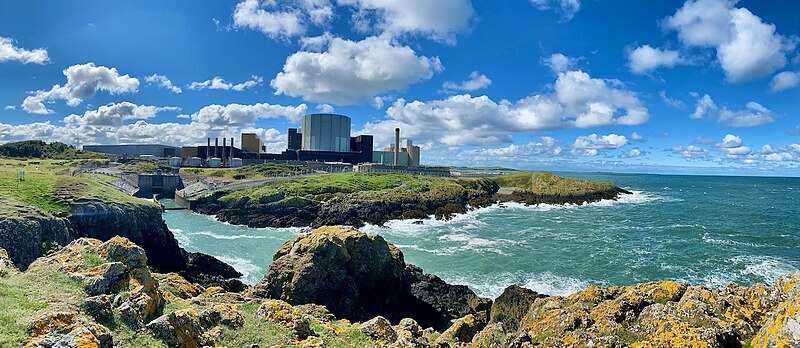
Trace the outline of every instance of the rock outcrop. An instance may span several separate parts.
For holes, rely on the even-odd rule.
[[[402,252],[379,236],[369,236],[350,227],[333,226],[320,228],[286,243],[277,251],[267,274],[261,282],[254,287],[253,293],[258,296],[283,300],[292,305],[313,303],[325,306],[336,316],[359,321],[382,316],[395,323],[406,317],[413,318],[422,326],[444,330],[449,326],[451,320],[489,310],[492,302],[477,296],[465,286],[449,285],[437,277],[424,274],[419,268],[405,263]]]
[[[510,331],[516,331],[520,323],[527,313],[529,307],[536,299],[548,297],[545,295],[541,295],[531,290],[515,285],[511,285],[505,289],[501,295],[494,300],[491,309],[490,323],[503,323],[503,329]]]
[[[30,334],[24,348],[62,347],[67,348],[113,348],[113,340],[111,330],[97,323],[93,319],[79,313],[78,309],[62,306],[56,306],[45,311],[34,319],[30,328]]]
[[[0,203],[5,209],[9,209],[15,213],[0,215],[0,247],[6,250],[10,258],[18,269],[25,270],[36,258],[57,247],[65,245],[75,239],[75,233],[69,229],[68,222],[63,219],[51,216],[35,208],[9,200],[0,198]]]

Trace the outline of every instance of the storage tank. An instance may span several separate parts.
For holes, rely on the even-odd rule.
[[[169,160],[169,165],[174,167],[178,167],[181,165],[182,161],[181,157],[171,157]]]
[[[230,162],[230,166],[233,167],[241,167],[243,164],[243,162],[241,158],[231,158]]]
[[[200,167],[202,162],[200,157],[190,157],[188,162],[190,167]]]
[[[222,162],[221,158],[215,157],[213,157],[209,159],[209,167],[216,168],[221,167],[222,163]]]
[[[302,140],[301,149],[311,151],[350,152],[350,137],[351,119],[347,116],[332,114],[308,114],[303,116],[301,126]]]

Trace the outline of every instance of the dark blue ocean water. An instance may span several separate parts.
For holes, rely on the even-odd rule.
[[[616,201],[606,201],[580,206],[543,205],[526,207],[516,204],[479,209],[446,222],[428,219],[421,225],[406,221],[391,221],[386,227],[368,226],[362,230],[382,235],[404,252],[406,260],[452,283],[466,284],[483,296],[495,297],[509,284],[518,284],[547,294],[568,294],[592,284],[607,285],[622,285],[651,280],[672,279],[718,287],[730,281],[742,283],[772,282],[778,274],[797,272],[800,266],[800,178],[676,176],[620,174],[559,173],[563,175],[611,182],[635,192]],[[166,212],[165,219],[185,248],[218,256],[246,273],[245,279],[251,283],[259,280],[267,269],[273,253],[284,241],[293,238],[298,229],[252,229],[220,223],[210,218],[182,211]]]

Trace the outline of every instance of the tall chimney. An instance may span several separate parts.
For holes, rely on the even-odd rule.
[[[210,147],[210,138],[211,137],[207,138],[206,156],[206,161],[208,161],[209,160],[211,156]]]
[[[219,138],[215,137],[215,142],[214,157],[219,157],[219,146],[218,139]]]
[[[223,140],[223,164],[227,162],[228,161],[226,161],[228,157],[226,152],[227,150],[227,137],[224,137]]]
[[[231,137],[230,148],[231,146],[231,151],[229,155],[230,158],[233,158],[234,141],[234,137]]]
[[[395,130],[395,134],[394,155],[394,166],[398,166],[399,162],[398,160],[399,158],[399,149],[400,143],[399,145],[400,139],[400,128],[396,128]]]

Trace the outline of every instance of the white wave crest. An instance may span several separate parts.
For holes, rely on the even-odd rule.
[[[216,239],[226,240],[247,239],[268,239],[268,236],[248,234],[228,235],[219,234],[208,231],[202,231],[193,234],[196,235],[201,235],[209,237]]]
[[[495,299],[509,286],[515,284],[532,290],[542,294],[560,296],[565,296],[584,289],[595,282],[586,281],[566,276],[557,275],[550,272],[536,273],[517,272],[513,273],[509,272],[504,272],[496,274],[475,276],[443,276],[442,278],[452,284],[460,284],[467,285],[480,296]]]
[[[253,285],[259,282],[265,273],[265,270],[250,261],[246,259],[236,257],[224,256],[219,256],[215,255],[216,258],[228,264],[244,275],[239,279],[248,285]]]

